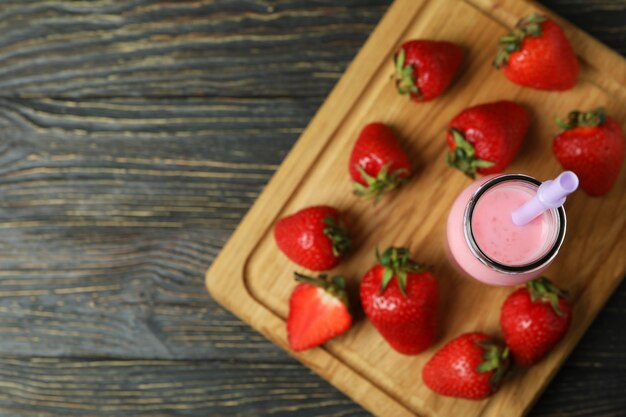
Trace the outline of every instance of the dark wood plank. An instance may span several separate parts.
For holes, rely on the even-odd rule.
[[[0,354],[100,356],[147,358],[215,358],[239,356],[248,360],[272,360],[278,352],[260,336],[211,302],[202,281],[204,272],[319,104],[311,100],[273,99],[188,99],[34,100],[0,100],[0,250]]]
[[[40,417],[57,416],[142,416],[161,417],[178,415],[211,416],[251,416],[352,417],[370,415],[350,400],[340,394],[314,374],[295,363],[260,363],[248,364],[208,361],[159,361],[69,360],[50,358],[0,358],[0,414],[8,416]],[[541,401],[530,415],[536,417],[559,416],[576,416],[611,417],[623,416],[626,400],[623,394],[624,376],[610,371],[588,372],[583,380],[580,368],[567,366],[558,374],[553,388],[545,394],[551,400]]]
[[[623,55],[626,55],[626,0],[540,0],[539,2],[551,9],[561,16],[565,18]]]
[[[71,226],[160,227],[213,226],[223,230],[232,230],[278,165],[319,103],[315,100],[274,99],[217,100],[199,99],[136,99],[99,101],[41,100],[0,100],[0,124],[2,151],[0,155],[0,183],[3,187],[4,226],[31,227],[42,225]]]
[[[139,96],[187,96],[210,95],[233,96],[325,96],[377,22],[391,0],[316,1],[290,0],[277,2],[217,0],[163,2],[151,0],[74,2],[57,0],[44,2],[36,1],[11,0],[0,3],[0,96],[62,96],[66,97]]]
[[[31,359],[1,358],[0,363],[0,414],[14,416],[141,416],[160,417],[178,415],[217,416],[311,416],[346,417],[363,415],[362,409],[348,398],[338,395],[323,381],[296,363],[282,364],[255,363],[251,364],[179,361],[110,361],[67,360],[36,358]]]

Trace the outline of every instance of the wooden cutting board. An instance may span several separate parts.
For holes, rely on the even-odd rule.
[[[442,313],[439,340],[428,352],[412,357],[400,355],[391,349],[366,319],[360,317],[350,331],[319,348],[293,355],[377,416],[504,416],[513,417],[525,414],[568,355],[626,272],[626,168],[611,192],[602,198],[591,198],[579,191],[567,201],[568,230],[563,248],[546,275],[571,292],[574,305],[574,322],[567,336],[547,358],[530,370],[514,370],[500,391],[489,400],[473,401],[444,398],[431,393],[421,382],[421,368],[437,348],[462,332],[478,330],[501,338],[498,323],[499,308],[511,289],[485,286],[458,274],[446,259],[443,242],[445,220],[453,200],[471,181],[444,164],[446,124],[466,106],[507,98],[523,104],[531,111],[531,128],[523,149],[507,172],[527,173],[541,180],[552,178],[562,170],[550,151],[551,139],[558,130],[553,121],[554,115],[564,116],[571,110],[604,106],[623,126],[626,119],[626,62],[618,55],[558,17],[580,58],[582,70],[577,87],[564,93],[536,91],[514,85],[491,66],[496,39],[508,32],[523,15],[542,9],[533,3],[513,0],[396,0],[223,250],[207,274],[207,287],[216,300],[287,351],[285,321],[288,311],[288,297],[294,286],[293,271],[297,268],[280,253],[273,242],[272,226],[278,218],[309,205],[332,204],[349,214],[353,224],[355,246],[349,257],[335,270],[348,278],[354,296],[360,278],[374,263],[374,248],[409,244],[415,259],[433,265],[441,286]],[[387,122],[396,130],[416,167],[414,176],[408,184],[376,206],[353,197],[347,169],[350,151],[362,126],[371,121]],[[443,96],[426,104],[415,104],[397,95],[390,77],[393,71],[391,57],[402,41],[412,38],[445,39],[464,45],[467,55],[461,76]]]

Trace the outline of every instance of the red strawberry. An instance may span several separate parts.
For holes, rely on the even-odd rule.
[[[391,129],[383,123],[370,123],[363,128],[353,148],[349,164],[349,170],[354,183],[356,194],[367,198],[375,198],[377,202],[383,194],[399,186],[405,182],[410,174],[410,163],[408,158]]]
[[[438,301],[438,284],[433,273],[422,266],[409,259],[408,249],[389,247],[381,256],[377,251],[376,255],[379,263],[367,272],[363,278],[360,287],[360,295],[364,311],[372,323],[392,347],[398,352],[409,355],[419,354],[433,344],[436,336]]]
[[[429,388],[440,395],[470,399],[484,399],[497,391],[509,367],[508,350],[489,340],[487,335],[480,333],[465,333],[450,341],[434,354],[423,368],[422,379]]]
[[[520,288],[507,297],[501,309],[500,322],[505,340],[516,363],[522,366],[530,366],[541,360],[566,333],[570,325],[572,316],[570,305],[564,297],[565,293],[545,278],[539,278],[527,283],[525,288]]]
[[[288,340],[291,347],[295,352],[315,347],[347,331],[352,323],[352,316],[350,312],[348,299],[343,278],[338,276],[330,279],[324,273],[317,278],[309,277],[295,273],[296,281],[303,282],[295,288],[290,297],[287,325]]]
[[[459,70],[463,60],[463,50],[456,44],[444,41],[422,40],[409,40],[403,44],[394,56],[396,86],[399,93],[403,95],[409,94],[414,101],[428,101],[442,94],[452,81]]]
[[[568,90],[575,86],[579,71],[579,64],[573,49],[559,25],[547,17],[536,14],[532,14],[520,20],[515,30],[499,40],[500,49],[493,63],[498,68],[502,68],[506,77],[513,82],[520,85],[545,90]]]
[[[286,256],[294,262],[308,269],[318,271],[330,269],[338,264],[342,256],[349,248],[350,242],[342,216],[335,208],[328,206],[313,206],[301,210],[292,215],[279,219],[274,228],[274,236],[278,246]]]
[[[556,121],[565,130],[553,140],[553,151],[556,157],[565,169],[573,171],[578,175],[581,186],[585,192],[591,196],[600,196],[608,193],[616,181],[624,159],[624,137],[620,125],[613,119],[605,115],[604,109],[600,108],[593,111],[587,112],[574,111],[570,113],[566,121]]]
[[[500,172],[506,168],[515,157],[521,146],[529,126],[529,117],[527,111],[519,105],[510,101],[499,101],[479,105],[468,108],[455,117],[450,123],[447,140],[450,151],[447,155],[447,163],[474,179],[476,172],[482,174],[491,174]]]

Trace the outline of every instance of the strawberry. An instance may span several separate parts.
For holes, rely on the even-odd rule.
[[[565,293],[545,278],[538,278],[527,283],[525,288],[518,289],[508,296],[501,309],[500,322],[506,344],[507,344],[516,363],[522,366],[530,366],[541,360],[566,333],[570,325],[572,315],[570,305],[564,297]]]
[[[447,155],[447,163],[474,179],[476,173],[485,174],[491,174],[500,172],[506,168],[514,158],[521,146],[529,126],[529,117],[527,112],[522,106],[510,101],[500,101],[478,105],[465,109],[450,122],[447,140],[450,150]]]
[[[427,349],[435,341],[437,322],[438,298],[438,284],[433,273],[410,259],[408,249],[390,247],[380,255],[376,250],[376,256],[379,263],[369,270],[363,278],[360,287],[360,296],[364,310],[368,318],[380,333],[395,350],[406,355],[415,355]]]
[[[402,45],[398,51],[394,54],[395,78],[398,94],[409,95],[413,101],[428,101],[442,94],[452,81],[459,70],[463,60],[463,50],[456,44],[444,41],[422,40],[409,40]]]
[[[424,367],[422,373],[423,382],[432,390],[440,395],[477,400],[486,398],[498,390],[503,378],[509,368],[508,350],[493,342],[484,334],[475,332],[473,333],[465,333],[450,341],[434,354]]]
[[[544,16],[536,14],[532,14],[520,20],[515,29],[509,34],[499,40],[500,49],[494,62],[494,66],[502,69],[506,77],[513,82],[520,85],[545,90],[568,90],[575,86],[579,73],[579,64],[573,49],[559,25],[552,20]]]
[[[352,316],[349,309],[349,304],[343,277],[336,277],[329,279],[327,275],[323,274],[316,278],[295,273],[296,280],[301,282],[294,290],[290,297],[287,324],[288,340],[291,348],[295,351],[300,351],[315,347],[343,333],[349,329],[352,323]]]
[[[351,243],[345,225],[343,218],[337,209],[329,206],[313,206],[301,210],[289,216],[282,218],[275,224],[274,235],[277,245],[285,255],[295,263],[311,270],[318,271],[330,269],[338,264],[342,256],[348,249]]]
[[[392,130],[383,123],[370,123],[363,128],[353,148],[349,164],[349,171],[352,178],[356,194],[368,198],[374,198],[377,202],[383,194],[403,184],[410,175],[410,162]]]
[[[553,152],[563,167],[574,172],[578,175],[581,186],[585,192],[591,196],[600,196],[608,193],[616,181],[624,159],[624,136],[620,126],[615,120],[610,117],[606,116],[604,109],[600,108],[593,111],[587,112],[572,111],[565,122],[557,119],[558,124],[565,130],[553,139]]]

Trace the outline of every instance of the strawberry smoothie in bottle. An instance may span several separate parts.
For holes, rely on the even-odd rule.
[[[518,285],[541,275],[554,259],[563,241],[566,228],[565,212],[562,206],[566,195],[577,189],[578,181],[574,173],[566,172],[553,181],[542,183],[531,177],[519,174],[509,174],[485,177],[472,183],[458,196],[451,209],[447,225],[447,241],[449,257],[459,270],[479,281],[494,285]]]

